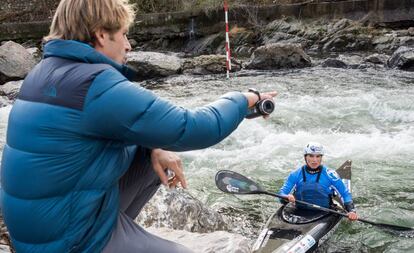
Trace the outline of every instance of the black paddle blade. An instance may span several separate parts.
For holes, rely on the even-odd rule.
[[[375,222],[363,219],[358,219],[358,220],[375,226],[379,227],[396,231],[403,232],[409,232],[414,233],[414,228],[401,226],[397,225],[382,223]]]
[[[263,190],[258,184],[244,176],[235,172],[227,170],[222,170],[217,173],[215,179],[216,184],[218,188],[222,191],[227,193],[238,194],[252,194],[257,193],[263,191]]]

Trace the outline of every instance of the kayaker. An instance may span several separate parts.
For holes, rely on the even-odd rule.
[[[170,151],[181,151],[205,148],[220,142],[236,129],[246,116],[249,108],[253,107],[260,99],[272,99],[277,93],[242,92],[230,92],[208,105],[190,110],[174,105],[139,85],[128,80],[134,72],[125,65],[127,52],[132,49],[126,35],[134,19],[133,6],[127,4],[127,0],[62,0],[55,13],[49,34],[45,39],[43,59],[25,78],[9,116],[6,142],[1,165],[2,201],[2,212],[16,252],[49,253],[65,253],[96,252],[113,253],[186,253],[191,251],[183,246],[148,233],[133,221],[161,184],[168,185],[165,169],[169,168],[176,174],[171,186],[179,183],[186,188],[186,182],[179,157]]]
[[[286,196],[289,202],[295,202],[296,199],[328,208],[331,206],[331,197],[335,190],[339,194],[343,200],[345,208],[348,213],[348,218],[351,220],[357,220],[358,218],[353,202],[351,194],[337,173],[333,170],[327,168],[326,166],[322,165],[322,159],[325,152],[323,147],[320,143],[312,142],[306,145],[304,149],[304,158],[306,164],[291,172],[281,189],[279,193]],[[306,206],[297,205],[298,208],[306,208]]]

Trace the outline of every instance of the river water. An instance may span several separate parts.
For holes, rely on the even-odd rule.
[[[156,93],[186,108],[192,108],[206,104],[228,91],[245,91],[250,86],[262,91],[277,89],[276,110],[268,120],[258,119],[244,121],[235,132],[219,144],[207,149],[181,153],[191,194],[232,220],[232,232],[240,233],[254,240],[267,219],[280,205],[274,198],[263,196],[235,196],[222,193],[215,187],[214,178],[216,172],[221,169],[229,169],[243,174],[262,184],[268,191],[278,191],[289,172],[303,163],[302,149],[307,142],[316,141],[324,144],[327,150],[324,162],[329,167],[336,168],[349,159],[353,161],[352,188],[355,203],[360,216],[373,221],[414,227],[414,73],[380,69],[337,69],[313,67],[308,69],[268,72],[247,71],[237,72],[229,81],[222,76],[202,76],[198,77],[182,75],[145,83]],[[400,237],[364,223],[343,221],[318,252],[414,252],[414,239]],[[4,143],[4,135],[7,117],[10,107],[0,108],[1,143]]]

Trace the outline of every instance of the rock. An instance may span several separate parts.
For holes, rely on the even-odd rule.
[[[243,45],[238,47],[234,50],[233,55],[236,55],[238,57],[250,57],[252,54],[254,50],[254,47],[246,45]]]
[[[224,231],[218,231],[210,233],[204,234],[196,233],[192,233],[185,231],[179,230],[175,230],[164,228],[156,228],[152,227],[147,229],[147,231],[161,237],[181,244],[192,250],[197,253],[250,253],[250,243],[248,239],[240,235],[234,234],[229,233]]]
[[[134,39],[130,39],[128,40],[130,44],[133,49],[137,47],[138,46],[138,42]]]
[[[341,68],[348,68],[348,66],[344,61],[334,58],[329,58],[325,60],[324,60],[321,65],[323,67]]]
[[[251,58],[249,63],[247,63],[246,68],[251,69],[260,69],[267,70],[283,68],[300,68],[307,67],[311,66],[311,60],[309,56],[304,52],[301,46],[294,44],[289,44],[275,43],[273,44],[269,44],[260,47],[255,50]]]
[[[411,27],[407,29],[407,31],[408,35],[413,36],[414,36],[414,27]]]
[[[328,28],[328,32],[331,33],[335,33],[346,28],[347,27],[351,25],[351,21],[345,18],[338,21],[330,28]]]
[[[0,86],[0,96],[4,96],[8,98],[9,100],[14,101],[17,97],[19,93],[19,91],[23,82],[23,80],[18,80],[20,81],[12,81],[8,82],[3,85]]]
[[[402,70],[413,71],[414,71],[414,48],[410,48],[408,47],[402,46],[395,51],[390,58],[387,63],[388,68],[397,68]]]
[[[399,37],[398,40],[399,46],[401,46],[414,47],[414,37],[412,36],[406,36],[402,37]]]
[[[322,50],[325,51],[334,51],[338,52],[351,51],[358,51],[370,49],[372,47],[371,38],[369,35],[355,35],[351,33],[347,33],[347,34],[336,35],[324,44]]]
[[[227,69],[226,64],[226,55],[203,55],[194,58],[190,58],[185,60],[182,66],[183,73],[190,74],[202,75],[209,74],[214,74],[225,73]],[[233,58],[232,60],[232,71],[237,71],[241,69],[241,64]]]
[[[128,55],[128,63],[127,63],[130,67],[138,72],[138,78],[146,79],[144,78],[164,77],[180,73],[181,69],[181,59],[175,56],[161,53],[153,52],[129,52]]]
[[[12,253],[10,246],[6,245],[0,245],[0,253]]]
[[[359,65],[363,62],[363,58],[361,56],[357,55],[342,55],[342,54],[338,56],[338,59],[344,62],[349,66],[355,66]]]
[[[0,84],[4,83],[8,81],[23,79],[28,73],[36,64],[34,57],[22,46],[12,41],[9,41],[0,46]]]
[[[41,61],[42,57],[42,53],[39,48],[35,47],[33,47],[25,49],[32,55],[36,62],[37,63],[39,63]]]
[[[279,32],[273,32],[269,37],[265,37],[264,39],[264,43],[267,44],[276,43],[282,41],[283,41],[294,38],[296,36],[287,33]]]
[[[378,36],[373,39],[372,43],[373,45],[384,44],[390,43],[396,38],[392,35],[380,35],[382,36]]]
[[[223,50],[224,50],[224,44],[225,38],[223,34],[221,33],[217,33],[219,34],[214,34],[210,35],[198,40],[193,40],[188,43],[185,49],[185,52],[195,54],[193,55],[211,54],[216,52],[219,47]]]
[[[228,230],[228,224],[219,213],[209,209],[203,205],[200,201],[190,196],[187,192],[175,190],[173,191],[167,191],[163,188],[162,187],[144,208],[141,212],[136,221],[145,227],[155,226],[160,227],[166,227],[179,230],[184,230],[193,232],[206,233],[218,230]]]
[[[375,64],[385,64],[388,60],[389,58],[390,57],[384,54],[379,54],[375,53],[375,54],[370,55],[365,58],[364,61],[365,62],[367,62]]]
[[[298,25],[289,23],[284,20],[278,20],[280,19],[276,20],[275,20],[270,23],[266,25],[265,30],[266,32],[270,32],[270,33],[274,32],[278,32],[294,34],[300,31],[300,29]]]

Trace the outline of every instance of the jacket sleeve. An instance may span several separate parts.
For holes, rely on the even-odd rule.
[[[285,181],[283,186],[281,188],[279,192],[279,194],[283,195],[287,195],[291,193],[294,189],[296,185],[297,181],[297,171],[292,171],[294,172],[291,172]]]
[[[293,191],[295,187],[297,182],[296,181],[297,175],[296,171],[292,172],[291,172],[285,181],[284,184],[279,191],[279,194],[285,196],[289,194]],[[287,200],[283,199],[279,199],[282,204],[287,203]]]
[[[349,190],[343,182],[340,177],[334,170],[328,169],[327,170],[327,174],[331,183],[336,189],[343,199],[345,205],[352,202],[352,197],[350,192],[349,191]]]
[[[95,136],[143,146],[150,148],[162,148],[167,150],[182,151],[209,147],[221,141],[237,128],[247,113],[247,100],[244,95],[238,92],[228,93],[209,105],[190,110],[178,106],[158,97],[150,91],[125,79],[120,73],[111,69],[105,71],[97,76],[91,86],[84,104],[84,111],[83,126],[86,134]]]

